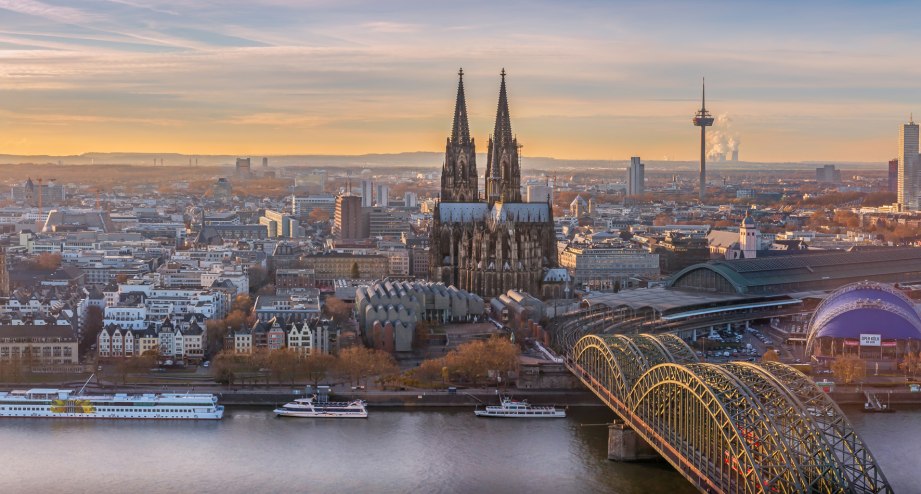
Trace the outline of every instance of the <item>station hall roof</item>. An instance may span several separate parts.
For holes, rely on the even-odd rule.
[[[887,248],[863,251],[844,251],[816,254],[794,254],[751,259],[729,260],[719,260],[692,265],[677,273],[668,282],[669,287],[702,291],[745,294],[776,294],[816,290],[831,290],[848,283],[867,280],[898,282],[921,280],[921,248]]]

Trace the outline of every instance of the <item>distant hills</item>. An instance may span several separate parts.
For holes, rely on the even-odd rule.
[[[159,166],[162,159],[163,166],[224,166],[233,166],[238,155],[190,155],[174,153],[92,153],[63,156],[39,155],[16,155],[0,154],[0,164],[60,164],[64,166],[88,165]],[[270,168],[286,166],[349,168],[398,167],[417,168],[439,168],[445,155],[438,152],[405,152],[390,154],[339,155],[282,155],[268,156]],[[525,170],[573,171],[578,170],[619,170],[627,168],[628,160],[576,160],[545,157],[524,157],[521,164]],[[802,170],[824,164],[836,164],[840,169],[858,170],[885,170],[886,163],[836,162],[821,162],[779,163],[739,162],[708,162],[708,170],[756,170],[765,168]],[[649,171],[680,171],[697,169],[697,161],[672,161],[644,160]],[[255,170],[261,167],[262,156],[252,155],[252,166]],[[478,165],[485,170],[486,154],[477,154]]]

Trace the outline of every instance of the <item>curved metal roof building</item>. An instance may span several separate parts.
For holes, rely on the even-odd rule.
[[[879,334],[883,340],[921,340],[921,319],[911,300],[891,285],[871,282],[861,282],[845,286],[829,295],[817,308],[809,324],[807,343],[807,354],[811,353],[815,340],[822,337],[856,339],[862,334]]]

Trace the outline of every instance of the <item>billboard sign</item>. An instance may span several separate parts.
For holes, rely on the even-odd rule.
[[[877,347],[881,346],[881,334],[860,334],[860,346],[872,346]]]

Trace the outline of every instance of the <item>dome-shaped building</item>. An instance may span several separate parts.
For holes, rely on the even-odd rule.
[[[921,343],[921,318],[910,299],[891,285],[872,282],[861,282],[845,286],[830,294],[817,308],[809,324],[806,348],[807,355],[833,356],[848,353],[858,353],[861,346],[872,346],[878,358],[898,358],[907,351],[917,351]],[[866,341],[861,341],[861,335],[870,336]]]

